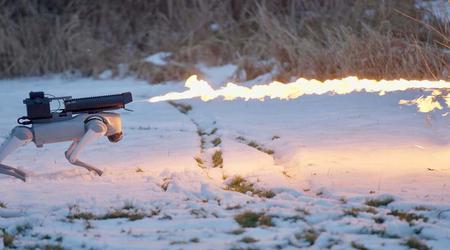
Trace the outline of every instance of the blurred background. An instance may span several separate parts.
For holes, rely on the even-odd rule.
[[[450,44],[449,2],[445,0],[431,1],[404,0],[400,1],[370,0],[317,0],[313,1],[291,0],[152,0],[115,0],[103,1],[81,0],[0,0],[0,78],[66,73],[97,77],[108,70],[110,78],[134,75],[151,83],[183,79],[194,73],[200,73],[199,65],[215,66],[231,63],[239,66],[233,80],[247,81],[270,71],[276,80],[285,82],[300,77],[322,79],[338,78],[353,75],[369,78],[443,79],[449,80]],[[164,60],[168,63],[160,64],[145,59],[150,55],[164,51]]]

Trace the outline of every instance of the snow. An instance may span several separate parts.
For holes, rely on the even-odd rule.
[[[204,79],[206,80],[214,86],[221,86],[226,82],[231,80],[230,78],[234,75],[238,68],[237,66],[232,64],[228,64],[220,66],[210,67],[212,66],[207,66],[203,64],[199,64],[196,68],[198,68],[203,74]]]
[[[113,74],[112,70],[106,70],[102,72],[98,77],[99,79],[104,80],[110,79],[113,75]]]
[[[169,52],[160,52],[150,55],[143,60],[146,62],[148,62],[157,65],[161,66],[167,64],[166,58],[170,56],[172,54]]]
[[[239,101],[228,102],[217,100],[205,103],[199,100],[180,101],[193,107],[186,115],[167,103],[147,103],[145,99],[171,91],[183,90],[182,84],[150,85],[134,78],[112,79],[69,78],[61,76],[24,78],[0,81],[0,134],[6,136],[15,125],[16,118],[26,113],[22,101],[30,90],[42,90],[57,96],[83,97],[131,91],[136,101],[129,106],[134,112],[122,111],[125,137],[119,144],[110,144],[105,138],[93,144],[81,155],[81,159],[104,170],[104,176],[99,177],[66,163],[64,152],[70,143],[52,144],[39,149],[30,144],[5,159],[5,163],[29,172],[27,183],[0,175],[0,202],[7,206],[0,209],[0,229],[15,236],[14,244],[19,248],[34,246],[57,245],[73,249],[223,249],[252,247],[262,249],[295,249],[299,247],[314,249],[349,249],[354,241],[370,249],[407,249],[405,242],[413,236],[434,249],[448,249],[450,245],[450,149],[448,145],[450,138],[448,117],[442,116],[445,110],[428,114],[418,113],[414,107],[397,105],[400,99],[418,97],[422,93],[415,91],[379,95],[363,93],[340,96],[307,96],[294,100]],[[277,196],[268,198],[226,190],[226,186],[236,174],[242,176],[256,187],[273,191]],[[273,227],[242,228],[233,217],[245,211],[263,213],[272,218]],[[85,212],[101,216],[117,210],[124,212],[127,204],[133,208],[129,211],[145,216],[139,219],[70,219],[70,215]],[[203,67],[202,71],[218,85],[225,83],[236,69],[233,65],[214,68]],[[200,157],[209,164],[214,151],[222,151],[223,168],[200,168],[193,157]],[[393,197],[393,202],[370,211],[365,203],[369,199],[382,200]],[[428,218],[408,221],[391,214],[395,210]],[[312,245],[302,235],[310,229],[318,236]],[[241,242],[244,237],[256,239],[254,243]],[[211,142],[220,137],[218,146]],[[376,223],[375,218],[382,218],[384,222]],[[201,151],[201,138],[206,141]],[[273,155],[262,151],[273,150]],[[199,130],[207,133],[199,136]]]

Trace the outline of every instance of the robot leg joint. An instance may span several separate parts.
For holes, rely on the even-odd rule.
[[[11,133],[11,136],[15,137],[20,140],[22,141],[29,142],[33,140],[33,134],[32,130],[28,127],[24,126],[18,126],[14,128]]]

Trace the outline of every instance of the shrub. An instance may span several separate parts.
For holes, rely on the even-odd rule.
[[[267,198],[273,198],[275,195],[274,191],[254,187],[254,184],[249,182],[242,177],[240,176],[234,176],[227,185],[225,189],[228,190],[238,192],[245,194],[249,192],[260,197]]]
[[[245,228],[250,227],[265,226],[269,227],[274,226],[270,216],[265,215],[264,213],[257,213],[250,211],[245,211],[245,212],[238,214],[234,217],[235,221],[240,225]]]
[[[373,199],[367,200],[365,204],[369,206],[376,207],[386,206],[394,201],[394,199],[390,197],[384,197],[386,198]]]
[[[16,0],[0,2],[0,75],[4,77],[47,74],[69,71],[78,71],[85,75],[97,75],[106,69],[112,69],[114,75],[121,75],[121,69],[117,64],[128,64],[130,70],[139,76],[152,82],[186,78],[190,74],[195,73],[195,63],[202,62],[215,65],[231,62],[239,65],[238,74],[247,80],[277,68],[278,74],[275,78],[282,80],[300,76],[308,78],[333,78],[351,75],[370,78],[435,78],[446,79],[449,57],[442,49],[447,49],[450,26],[448,20],[440,20],[425,9],[416,8],[414,0],[395,1],[351,0],[329,1],[320,0],[312,1],[283,0],[263,1],[256,0],[240,1],[203,0],[183,1],[146,1],[116,0],[92,2],[88,0],[46,0],[38,1]],[[179,62],[165,66],[155,65],[141,61],[148,55],[160,51],[174,52],[169,59]],[[427,14],[426,24],[418,20],[423,20]]]

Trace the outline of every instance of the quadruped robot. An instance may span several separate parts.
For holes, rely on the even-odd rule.
[[[120,109],[126,109],[125,105],[133,101],[131,92],[113,95],[83,98],[74,99],[70,96],[62,97],[54,97],[43,93],[45,92],[30,92],[29,97],[23,101],[27,108],[27,116],[20,117],[17,121],[20,125],[14,128],[9,136],[0,147],[0,174],[10,175],[26,182],[26,173],[18,169],[2,164],[3,160],[17,149],[33,141],[37,147],[41,147],[46,144],[71,141],[72,143],[64,155],[71,164],[85,168],[101,176],[103,172],[101,170],[79,160],[79,155],[85,147],[101,137],[106,136],[110,142],[116,143],[122,139],[123,135],[121,118],[119,114],[112,112],[105,112]],[[60,105],[57,110],[51,112],[50,103],[53,101],[58,101]],[[65,105],[61,109],[61,103]]]

